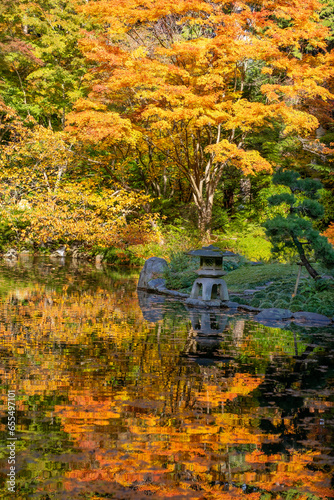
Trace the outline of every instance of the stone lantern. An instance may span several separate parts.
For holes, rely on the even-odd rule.
[[[236,255],[231,252],[223,252],[218,248],[211,245],[210,246],[201,248],[201,249],[188,252],[188,255],[200,257],[200,267],[197,272],[199,276],[194,283],[191,292],[190,299],[195,299],[205,301],[209,301],[217,299],[228,302],[229,298],[226,282],[221,277],[227,274],[223,269],[223,257]]]

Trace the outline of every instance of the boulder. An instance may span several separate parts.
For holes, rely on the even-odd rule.
[[[273,321],[271,320],[279,321],[289,319],[293,316],[291,311],[287,309],[273,308],[266,308],[268,309],[263,309],[260,313],[255,316],[254,319],[258,321],[262,320],[267,321]]]
[[[101,264],[104,259],[104,255],[102,254],[97,254],[95,257],[96,264]]]
[[[150,290],[165,290],[166,288],[166,280],[161,278],[156,278],[151,280],[150,280],[147,285],[147,288]]]
[[[4,254],[4,258],[10,260],[17,259],[18,255],[18,252],[14,249],[10,249]]]
[[[50,257],[55,258],[64,258],[66,255],[66,248],[67,247],[63,246],[51,253]]]
[[[148,289],[148,285],[149,281],[153,280],[153,279],[161,277],[163,273],[168,266],[166,259],[155,257],[150,257],[145,263],[140,275],[138,283],[137,288],[142,289]]]
[[[24,250],[26,249],[22,250],[19,253],[19,257],[23,257],[32,255],[30,254],[32,253],[28,250]]]
[[[72,254],[72,259],[75,260],[84,260],[89,258],[90,257],[88,253],[82,251],[82,249],[76,247],[76,248],[73,249]],[[101,259],[100,264],[102,261]],[[103,256],[102,257],[103,259]]]
[[[331,323],[331,319],[321,314],[303,311],[299,311],[301,312],[297,312],[293,313],[293,319],[296,323],[305,325],[310,326],[323,326],[327,325]]]

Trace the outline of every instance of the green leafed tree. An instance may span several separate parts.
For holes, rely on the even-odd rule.
[[[19,0],[15,2],[4,1],[0,8],[0,93],[6,105],[15,109],[22,118],[33,116],[40,124],[54,128],[64,128],[66,115],[71,108],[73,103],[84,94],[82,78],[87,68],[80,50],[78,44],[82,29],[90,29],[91,25],[78,10],[81,1],[71,0]]]
[[[287,206],[287,216],[279,215],[272,219],[266,221],[264,225],[266,233],[273,245],[273,253],[277,255],[283,254],[292,249],[298,252],[301,261],[311,276],[315,279],[319,277],[319,275],[310,262],[312,256],[327,267],[334,268],[334,253],[333,248],[325,237],[320,235],[318,231],[313,228],[312,222],[323,216],[324,211],[322,205],[318,202],[319,196],[319,190],[323,187],[319,180],[311,179],[301,179],[298,172],[278,170],[273,177],[274,184],[288,187],[290,192],[281,193],[270,197],[268,201],[271,206],[276,206],[284,204]]]

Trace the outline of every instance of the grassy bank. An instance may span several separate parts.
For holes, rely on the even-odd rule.
[[[316,281],[310,277],[303,267],[300,281],[296,296],[293,295],[299,267],[295,264],[284,264],[276,263],[257,265],[253,265],[241,259],[238,263],[234,261],[226,262],[225,268],[228,272],[224,279],[227,283],[231,300],[260,308],[269,308],[273,307],[290,309],[292,311],[304,311],[320,313],[330,317],[334,316],[334,280],[328,275],[329,271],[316,266],[319,273],[326,276]],[[183,254],[179,253],[172,256],[168,270],[165,274],[167,288],[184,291],[189,293],[192,285],[197,276],[195,271],[198,267],[199,262]],[[256,287],[263,287],[257,291]]]

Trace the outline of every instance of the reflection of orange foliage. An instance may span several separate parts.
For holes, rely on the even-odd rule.
[[[311,470],[307,466],[316,463],[317,457],[320,457],[321,453],[309,451],[305,453],[294,450],[290,450],[290,456],[282,455],[266,455],[262,452],[256,450],[246,455],[246,461],[254,467],[258,468],[259,464],[261,469],[263,465],[276,464],[273,472],[269,475],[262,475],[261,487],[269,491],[282,491],[292,487],[297,488],[302,488],[303,492],[307,491],[305,498],[310,494],[316,495],[322,498],[332,497],[333,491],[330,487],[330,478],[324,472]]]
[[[216,407],[229,400],[232,400],[239,396],[245,396],[257,388],[263,381],[264,377],[256,377],[246,374],[237,373],[234,378],[226,381],[226,390],[222,390],[220,386],[216,384],[211,385],[209,384],[204,384],[203,390],[199,392],[196,397],[197,401]]]
[[[284,435],[296,433],[296,419],[283,417],[280,408],[261,407],[256,398],[265,376],[237,372],[236,363],[226,370],[219,366],[208,367],[190,366],[179,356],[187,339],[189,324],[180,320],[175,338],[168,333],[175,330],[175,319],[167,316],[154,327],[143,319],[134,291],[135,284],[113,282],[113,287],[97,288],[93,294],[85,289],[77,293],[69,276],[68,285],[57,292],[42,286],[12,290],[0,306],[7,323],[1,324],[0,347],[9,353],[10,372],[0,367],[0,377],[18,390],[17,409],[28,415],[32,404],[46,409],[45,418],[55,420],[74,448],[80,449],[80,465],[74,461],[64,474],[64,489],[76,499],[75,492],[100,500],[108,493],[120,499],[125,490],[128,499],[141,500],[150,495],[158,500],[173,498],[211,500],[240,499],[243,494],[240,486],[244,483],[269,491],[284,492],[290,487],[326,498],[330,482],[323,471],[317,471],[318,452],[303,453],[290,450],[290,455],[265,455],[261,450],[264,443],[271,444],[282,441],[279,433],[272,434],[261,429],[260,421],[267,418],[275,429],[284,428]],[[303,399],[308,408],[317,412],[329,411],[331,407],[323,395]],[[320,427],[316,424],[308,428],[306,447],[318,450]],[[59,404],[43,403],[49,396],[62,397]],[[260,500],[259,492],[247,493],[247,499]],[[224,482],[228,483],[230,490],[224,492]],[[323,425],[321,437],[327,431]],[[282,361],[289,363],[288,357]]]
[[[100,464],[98,470],[80,470],[67,473],[69,479],[68,488],[70,489],[73,480],[89,483],[97,479],[108,484],[112,481],[125,487],[135,484],[141,489],[154,492],[155,498],[168,498],[170,493],[185,495],[193,483],[197,482],[210,494],[210,498],[238,498],[241,489],[235,489],[235,495],[231,492],[225,495],[220,488],[216,491],[209,486],[213,472],[209,457],[211,453],[221,453],[236,443],[260,446],[264,440],[275,440],[274,436],[255,432],[251,416],[220,412],[211,417],[206,416],[194,418],[189,416],[187,408],[180,407],[180,424],[176,427],[152,412],[124,419],[127,413],[130,396],[124,389],[116,392],[107,400],[96,401],[88,395],[76,395],[75,391],[69,400],[76,406],[57,406],[54,411],[62,420],[65,431],[70,433],[82,450],[94,450],[94,460]],[[239,396],[245,396],[261,383],[262,378],[244,374],[237,374],[232,378],[226,379],[224,384],[232,390],[225,392],[230,400]],[[127,426],[127,436],[125,440],[118,438],[116,442],[103,440],[99,426],[111,424],[113,418],[119,418]],[[179,487],[174,491],[171,483],[177,471],[176,463],[182,464],[183,473],[189,481],[179,483]],[[201,393],[195,391],[193,396],[197,406],[203,403],[198,397]],[[209,386],[213,399],[220,386]],[[150,478],[150,485],[145,484],[145,478],[148,474]],[[254,480],[254,475],[249,474],[248,480]],[[259,497],[253,495],[254,500]]]

